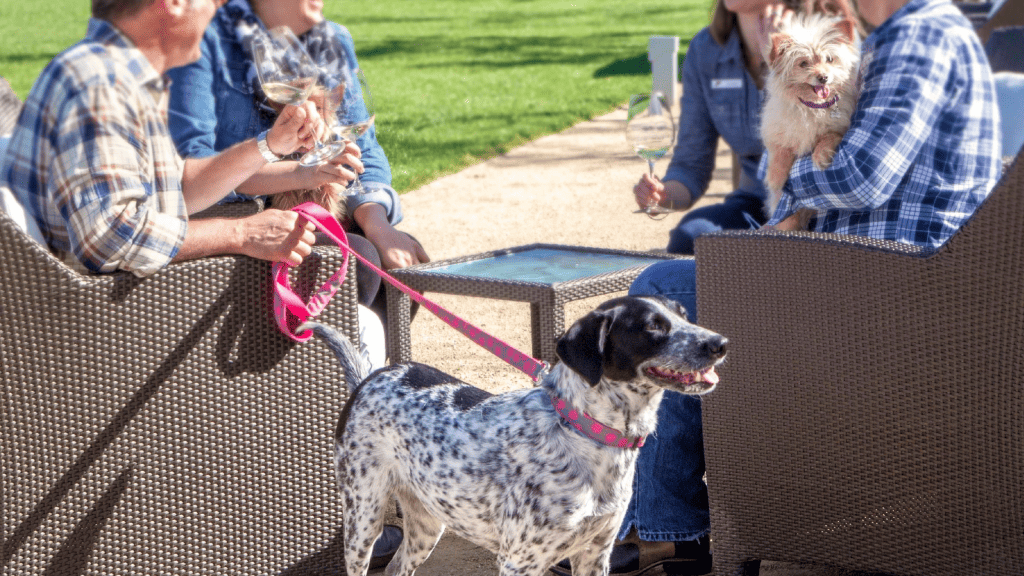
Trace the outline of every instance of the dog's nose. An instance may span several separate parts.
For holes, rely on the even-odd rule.
[[[720,335],[716,335],[711,337],[710,337],[702,343],[702,352],[709,357],[716,358],[720,358],[725,355],[728,342],[726,338]]]
[[[824,85],[828,84],[829,82],[829,76],[827,75],[819,75],[818,78],[819,84]]]

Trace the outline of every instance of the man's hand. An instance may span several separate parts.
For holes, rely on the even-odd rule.
[[[313,102],[308,101],[298,106],[284,106],[267,135],[267,143],[273,153],[279,156],[286,156],[298,150],[306,151],[312,149],[326,131],[326,127]]]
[[[285,262],[292,265],[297,265],[311,253],[316,240],[314,232],[316,226],[294,211],[269,209],[252,216],[234,221],[238,226],[237,231],[240,241],[240,253],[251,257],[274,262]]]

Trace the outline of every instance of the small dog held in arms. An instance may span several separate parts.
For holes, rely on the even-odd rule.
[[[388,503],[396,497],[403,513],[404,540],[385,572],[389,576],[409,576],[427,559],[446,527],[468,540],[497,554],[501,575],[541,576],[558,561],[569,557],[576,574],[600,576],[608,572],[611,549],[631,495],[637,449],[656,427],[656,414],[665,389],[696,395],[710,392],[720,380],[714,370],[725,358],[727,341],[723,336],[689,323],[681,306],[663,297],[622,297],[606,302],[576,322],[556,343],[560,361],[535,388],[493,395],[428,366],[415,363],[387,366],[362,381],[362,370],[351,344],[334,330],[310,321],[299,330],[311,329],[339,356],[349,386],[355,386],[340,416],[335,439],[335,466],[344,504],[345,557],[348,576],[365,576]]]
[[[818,14],[798,15],[771,35],[771,46],[765,47],[769,73],[766,83],[766,100],[762,113],[761,135],[769,158],[765,183],[770,195],[765,209],[769,217],[774,213],[794,162],[799,157],[810,154],[817,169],[826,169],[831,163],[835,150],[849,127],[858,92],[859,42],[856,26],[851,18]],[[790,230],[805,229],[811,214],[809,210],[802,210],[778,224],[777,229]]]

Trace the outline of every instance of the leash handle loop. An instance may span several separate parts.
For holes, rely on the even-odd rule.
[[[292,339],[301,342],[307,341],[312,335],[311,331],[296,335],[289,326],[288,312],[299,319],[299,324],[319,314],[344,282],[349,253],[398,289],[423,306],[447,324],[490,352],[529,376],[536,382],[546,374],[549,368],[547,363],[522,353],[510,345],[496,338],[421,295],[373,264],[351,249],[344,231],[340,224],[327,210],[312,202],[307,202],[292,209],[312,222],[333,241],[337,244],[344,254],[344,265],[315,293],[308,304],[303,303],[301,298],[288,286],[288,264],[279,262],[274,265],[273,272],[275,316],[280,329]]]
[[[354,253],[349,247],[346,233],[339,223],[327,210],[312,202],[306,202],[292,209],[316,226],[342,250],[344,257],[342,265],[312,296],[307,304],[290,287],[288,274],[293,265],[283,262],[276,262],[271,270],[274,290],[274,313],[279,329],[294,341],[304,342],[312,338],[312,330],[299,334],[295,333],[293,328],[320,314],[333,296],[344,283],[348,265],[349,254]],[[293,325],[289,321],[289,314],[298,320]]]

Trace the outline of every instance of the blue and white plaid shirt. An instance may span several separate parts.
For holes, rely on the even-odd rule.
[[[167,131],[167,84],[140,51],[108,22],[92,19],[84,40],[55,57],[40,75],[29,94],[0,167],[0,186],[8,186],[31,216],[35,218],[51,250],[75,269],[96,272],[128,270],[142,277],[166,266],[183,243],[187,227],[187,212],[181,192],[182,161]]]
[[[779,206],[769,224],[773,226],[802,207],[818,212],[811,228],[816,231],[864,236],[935,248],[943,244],[971,215],[992,190],[1001,172],[1001,158],[998,110],[991,70],[977,35],[961,12],[948,0],[912,0],[866,37],[862,47],[862,90],[851,125],[828,170],[816,170],[809,156],[796,160]],[[767,166],[763,158],[758,175],[763,177]]]

